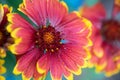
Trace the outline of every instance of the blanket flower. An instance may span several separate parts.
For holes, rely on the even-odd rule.
[[[23,17],[16,13],[12,13],[8,15],[8,19],[10,23],[7,28],[8,32],[10,32],[12,37],[14,38],[15,42],[14,44],[9,46],[9,49],[16,55],[20,55],[20,56],[15,67],[13,73],[18,74],[22,73],[22,75],[23,79],[28,80],[33,77],[36,80],[37,80],[44,77],[48,72],[50,72],[52,80],[61,80],[63,75],[66,79],[71,80],[73,79],[73,74],[77,75],[81,73],[81,68],[85,67],[86,65],[86,60],[89,56],[88,50],[87,48],[93,44],[89,38],[91,34],[91,26],[92,24],[86,19],[82,17],[76,12],[74,12],[68,13],[68,9],[66,4],[62,1],[62,2],[57,1],[59,0],[23,0],[23,3],[19,6],[19,10],[25,14],[32,22],[35,25],[33,25],[28,21],[23,18]]]

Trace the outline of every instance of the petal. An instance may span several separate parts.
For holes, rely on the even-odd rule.
[[[96,58],[98,59],[96,63],[95,62],[96,66],[95,64],[96,68],[96,72],[100,72],[103,71],[108,64],[107,63],[107,57],[105,55],[101,58]]]
[[[109,77],[119,72],[119,68],[118,70],[116,63],[110,58],[109,60],[108,58],[108,62],[106,68],[105,67],[106,76]],[[113,65],[114,65],[114,66],[113,67]]]
[[[74,62],[76,61],[73,61],[67,54],[66,56],[66,52],[63,51],[63,54],[62,52],[60,56],[61,58],[61,59],[64,63],[67,69],[71,72],[77,75],[79,75],[81,72],[80,66],[79,68],[78,65]]]
[[[68,70],[63,68],[64,77],[68,80],[75,80],[73,78],[73,74],[69,71]]]
[[[0,80],[5,80],[5,77],[4,77],[0,75]]]
[[[9,8],[8,5],[2,5],[4,6],[0,5],[1,9],[0,7],[0,27],[2,28],[3,27],[4,28],[8,21],[7,20],[7,14],[11,12],[12,10],[12,8]]]
[[[6,73],[6,68],[0,65],[0,74],[2,74]]]
[[[91,34],[91,28],[92,24],[86,19],[83,18],[79,16],[77,12],[73,12],[75,13],[72,13],[69,15],[65,17],[65,21],[64,19],[59,26],[58,31],[59,29],[61,33],[65,35],[62,36],[63,39],[68,40],[68,42],[72,43],[73,44],[84,46],[91,46],[92,44],[92,43],[89,39],[89,38]],[[66,35],[68,36],[63,36]]]
[[[37,68],[34,72],[33,78],[35,79],[33,80],[45,80],[45,78],[46,74],[39,74],[37,70]]]
[[[41,52],[40,54],[39,49],[35,48],[37,49],[34,49],[30,51],[22,56],[21,57],[17,62],[17,63],[14,69],[13,73],[17,75],[21,73],[22,71],[22,75],[25,80],[29,80],[32,76],[33,78],[34,72],[36,69],[36,65],[37,61],[41,55]]]
[[[34,43],[34,32],[28,30],[23,28],[18,28],[14,30],[11,34],[11,36],[15,39],[15,43],[13,45],[9,46],[9,49],[15,54],[22,54],[26,52],[30,49],[31,49]]]
[[[93,43],[94,42],[93,48],[93,52],[97,57],[101,58],[103,56],[104,52],[102,46],[102,37],[100,35],[96,35],[98,36],[93,37],[94,39]]]
[[[65,16],[64,17],[61,22],[57,27],[57,29],[64,32],[64,30],[67,31],[71,30],[71,32],[73,28],[73,31],[75,30],[79,31],[84,28],[84,24],[81,19],[83,19],[79,17],[76,13],[77,12],[73,12],[69,14],[68,14]],[[74,26],[75,27],[73,27],[73,26]],[[76,30],[76,28],[77,28],[77,29]]]
[[[50,67],[50,60],[49,53],[44,55],[38,60],[37,64],[37,68],[38,72],[42,74],[42,73],[46,73]]]
[[[11,34],[11,36],[15,39],[21,38],[21,41],[25,43],[29,42],[27,43],[33,42],[35,34],[35,32],[33,31],[22,28],[18,28],[14,30]]]
[[[0,59],[0,66],[4,64],[6,62],[4,60]]]
[[[32,25],[30,24],[23,18],[18,14],[14,13],[14,14],[9,13],[7,16],[8,16],[8,21],[13,24],[9,24],[7,27],[8,32],[11,32],[15,29],[20,27],[23,28],[33,31],[34,29]]]
[[[67,55],[70,59],[71,57],[71,61],[72,59],[77,65],[82,66],[84,65],[84,56],[82,55],[87,53],[83,52],[85,53],[82,52],[83,54],[81,54],[80,48],[73,46],[69,45],[65,45],[66,49],[64,50],[66,57]]]
[[[19,10],[23,12],[25,14],[34,22],[36,23],[34,24],[37,24],[39,26],[42,24],[40,23],[45,24],[46,24],[47,13],[46,9],[47,11],[47,0],[39,0],[41,1],[37,0],[32,1],[30,0],[22,0],[25,2],[23,3],[19,6]]]
[[[6,53],[5,48],[4,50],[1,46],[0,48],[0,58],[5,58],[6,57]]]
[[[96,5],[92,6],[91,7],[86,5],[81,8],[80,13],[82,16],[88,19],[95,25],[100,24],[98,23],[106,17],[106,11],[104,7],[101,3],[97,3]],[[88,15],[88,13],[89,13],[89,14]],[[97,27],[97,26],[96,25],[96,27]]]
[[[62,21],[63,17],[67,15],[69,13],[67,11],[68,7],[67,9],[64,2],[61,3],[57,0],[48,0],[48,1],[47,5],[48,3],[47,11],[48,15],[48,19],[50,23],[52,26],[56,26]],[[56,7],[54,6],[57,5]]]
[[[59,55],[51,55],[50,58],[50,71],[52,79],[53,80],[62,80],[63,68],[62,62],[61,61],[58,56]]]
[[[4,10],[2,5],[0,3],[0,25],[4,15]]]

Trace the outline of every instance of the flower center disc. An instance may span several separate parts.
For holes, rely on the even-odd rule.
[[[51,53],[58,51],[61,47],[62,43],[61,45],[61,41],[60,32],[57,31],[53,28],[55,27],[49,26],[45,27],[41,27],[38,31],[36,35],[36,46],[39,47],[40,50],[45,53],[48,52],[53,52]]]
[[[47,33],[43,34],[43,40],[47,43],[49,44],[53,42],[54,41],[54,37],[53,33],[49,32],[45,32]]]
[[[120,39],[120,23],[114,20],[107,20],[109,21],[104,21],[103,24],[101,31],[104,39],[106,39],[104,40],[108,42],[119,41]]]

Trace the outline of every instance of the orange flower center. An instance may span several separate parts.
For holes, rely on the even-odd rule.
[[[107,20],[109,21],[104,21],[103,24],[103,26],[101,30],[103,37],[105,40],[106,41],[112,42],[115,41],[119,41],[120,39],[120,23],[114,20]]]
[[[48,27],[43,27],[38,30],[40,31],[37,31],[36,36],[36,41],[35,39],[36,43],[36,46],[39,47],[42,52],[47,53],[45,52],[50,52],[51,53],[52,52],[53,53],[57,51],[61,48],[62,44],[61,43],[60,32],[56,31],[55,28],[51,26],[46,26]]]
[[[49,32],[45,32],[47,33],[44,33],[43,38],[44,41],[49,44],[53,42],[54,41],[54,37],[53,33]]]

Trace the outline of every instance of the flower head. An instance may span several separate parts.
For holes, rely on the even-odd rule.
[[[114,19],[114,17],[110,19],[107,19],[106,16],[106,12],[104,7],[101,3],[97,3],[97,4],[91,7],[85,6],[82,8],[81,16],[82,15],[90,20],[93,24],[93,30],[92,39],[93,43],[94,43],[92,48],[91,49],[91,58],[89,62],[90,67],[96,66],[94,67],[96,67],[96,71],[99,72],[103,72],[101,71],[105,72],[106,76],[110,76],[119,72],[120,66],[119,67],[120,63],[120,45],[119,47],[120,39],[120,22]],[[88,13],[90,14],[87,14]]]
[[[32,25],[18,14],[10,14],[8,15],[8,19],[10,23],[7,29],[11,34],[15,41],[15,43],[9,47],[12,52],[17,55],[21,55],[18,60],[17,63],[16,67],[14,69],[14,74],[18,74],[22,73],[23,77],[23,78],[28,80],[33,77],[33,78],[37,80],[48,73],[48,71],[50,71],[52,79],[53,80],[61,80],[63,75],[69,80],[73,80],[73,75],[72,73],[76,74],[80,74],[81,72],[81,68],[85,66],[85,59],[89,56],[86,52],[87,48],[88,47],[92,44],[89,38],[91,31],[91,24],[89,21],[82,17],[76,12],[68,13],[68,9],[65,3],[64,2],[60,2],[57,0],[23,0],[23,3],[19,6],[19,10],[23,12],[35,25],[34,26]]]
[[[4,74],[6,71],[5,67],[3,67],[3,65],[5,61],[2,59],[6,57],[6,45],[9,43],[7,43],[9,36],[9,35],[6,30],[6,26],[8,21],[7,20],[7,14],[10,13],[11,9],[10,11],[10,7],[9,9],[7,5],[2,5],[0,4],[0,80],[4,80],[5,79],[1,74]]]

